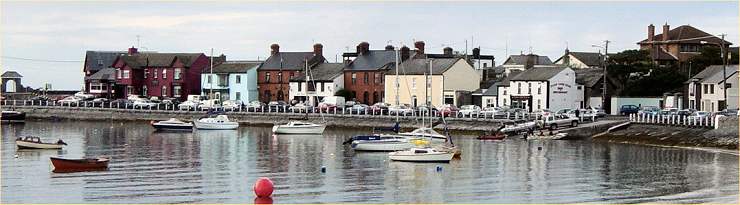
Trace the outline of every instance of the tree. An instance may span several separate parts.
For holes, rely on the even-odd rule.
[[[345,98],[346,99],[351,99],[355,97],[356,96],[352,96],[352,93],[350,91],[343,89],[341,89],[335,92],[335,96],[341,96]]]
[[[610,56],[610,61],[608,69],[608,77],[618,82],[620,89],[614,94],[625,96],[661,96],[666,92],[679,90],[683,87],[683,82],[687,79],[686,75],[676,70],[678,69],[675,65],[663,66],[656,66],[650,57],[649,51],[645,50],[626,50]]]
[[[723,65],[721,54],[721,50],[719,47],[711,46],[707,46],[700,49],[700,54],[693,57],[688,61],[691,62],[691,75],[697,74],[707,67],[711,65]],[[738,64],[738,60],[740,60],[737,53],[730,52],[730,56],[728,60],[728,64]]]

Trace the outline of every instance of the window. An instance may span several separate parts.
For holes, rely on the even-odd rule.
[[[212,84],[212,75],[207,75],[207,82],[208,84]]]
[[[487,64],[488,63],[483,63],[483,67],[488,67]]]
[[[530,83],[528,83],[528,94],[532,95],[530,94],[532,94],[531,90],[532,84]]]
[[[298,82],[298,90],[299,92],[302,91],[302,82]]]
[[[541,99],[538,99],[537,102],[537,109],[540,110],[541,108]]]
[[[506,105],[507,105],[507,99],[504,98],[503,100],[503,104]]]
[[[131,71],[127,70],[124,70],[123,73],[123,78],[128,79],[129,77],[129,72]]]
[[[725,83],[725,89],[727,89],[732,88],[732,87],[731,83]]]
[[[503,90],[503,95],[507,95],[507,91],[505,87]]]
[[[142,94],[143,96],[147,96],[148,90],[147,91],[147,87],[148,86],[144,85],[142,87]]]
[[[98,65],[103,65],[104,64],[102,59],[98,59]]]
[[[516,93],[521,94],[521,83],[517,83],[518,88],[518,92]]]
[[[278,72],[278,77],[277,75],[278,79],[278,82],[281,83],[282,83],[283,80],[282,75],[283,77],[282,72]]]
[[[700,46],[698,45],[684,44],[679,46],[681,47],[679,48],[680,52],[700,52]]]
[[[144,69],[144,79],[146,79],[147,78],[149,74],[149,70],[148,69]]]
[[[93,91],[93,90],[98,91],[102,89],[102,87],[100,83],[91,83],[90,86],[90,90]]]
[[[167,95],[167,87],[166,85],[162,87],[161,94],[162,97],[166,97]]]
[[[134,89],[133,86],[127,86],[127,93],[129,96],[134,94],[134,91],[133,93]]]
[[[166,72],[167,74],[167,69],[162,69],[162,78],[165,79],[167,78]]]
[[[218,86],[223,87],[227,87],[228,85],[228,75],[222,74],[217,75],[218,77]]]
[[[175,68],[174,71],[174,78],[175,80],[179,80],[181,78],[180,74],[181,76],[181,68]]]
[[[541,92],[542,88],[541,90],[542,87],[541,84],[538,88],[537,94],[542,94]]]
[[[351,84],[354,85],[356,84],[356,73],[353,72],[351,75]]]
[[[154,69],[154,74],[153,76],[156,80],[158,77],[158,69],[154,68],[153,71]]]
[[[375,73],[374,76],[374,82],[375,84],[379,84],[380,82],[380,75],[379,73]]]
[[[234,100],[241,100],[241,93],[240,92],[236,92],[235,94],[235,98],[237,98]]]
[[[178,97],[182,96],[180,94],[181,90],[181,86],[173,86],[173,97]]]
[[[270,72],[267,72],[265,76],[265,82],[268,83],[270,82],[270,74],[271,76]],[[266,92],[266,94],[269,94],[269,92]]]
[[[364,73],[364,84],[366,84],[367,85],[369,81],[369,74],[368,73]]]
[[[710,88],[709,91],[710,89],[710,94],[714,94],[714,84],[710,84],[710,86],[709,84]]]
[[[321,92],[324,92],[325,90],[325,86],[324,82],[320,82],[321,90]]]
[[[236,75],[235,83],[237,84],[241,84],[241,75]]]
[[[414,89],[415,91],[416,87],[416,78],[412,78],[412,89]]]
[[[381,84],[384,83],[384,74],[381,73],[380,76],[380,80]]]
[[[703,88],[703,94],[708,94],[708,89],[709,91],[708,86],[709,85],[705,84],[703,86],[704,90]]]
[[[120,69],[116,69],[117,77],[119,79],[123,78],[122,77],[122,73]]]

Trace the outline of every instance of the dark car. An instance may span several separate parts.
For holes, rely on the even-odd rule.
[[[118,99],[110,102],[112,107],[115,108],[126,108],[133,107],[133,101],[131,101],[127,99]]]
[[[272,101],[268,103],[268,110],[272,112],[285,112],[289,106],[289,104],[284,101]]]
[[[639,107],[635,105],[622,105],[620,108],[620,114],[622,115],[637,114],[639,110]]]

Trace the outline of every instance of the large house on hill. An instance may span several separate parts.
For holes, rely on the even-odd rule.
[[[655,27],[651,23],[648,27],[647,38],[637,43],[641,50],[648,50],[653,61],[660,65],[675,64],[681,65],[700,53],[702,47],[710,46],[715,47],[725,46],[726,51],[732,43],[727,41],[724,41],[720,38],[689,25],[684,25],[671,29],[668,24],[663,25],[661,34],[655,34]]]

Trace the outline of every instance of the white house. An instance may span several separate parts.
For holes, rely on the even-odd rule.
[[[526,55],[523,54],[519,55],[510,55],[503,64],[498,67],[505,69],[505,73],[508,74],[513,70],[518,70],[522,71],[533,67],[536,65],[549,65],[553,64],[549,57],[545,56],[541,56],[534,54],[528,54]]]
[[[688,108],[712,112],[721,111],[726,104],[727,108],[734,109],[738,108],[738,65],[728,65],[726,69],[723,69],[723,65],[713,65],[706,68],[692,77],[691,79],[687,81],[687,94]],[[726,81],[727,93],[727,101],[724,97],[724,88],[722,84],[724,77],[727,77]],[[724,76],[722,70],[723,71],[726,70]]]
[[[389,70],[385,76],[385,102],[391,104],[395,104],[396,96],[398,92],[399,104],[422,105],[428,102],[435,107],[447,104],[461,105],[465,94],[463,93],[469,93],[479,88],[480,84],[480,76],[473,66],[464,59],[460,57],[454,58],[420,58],[408,59],[399,65],[398,76],[398,90],[396,90],[396,72],[395,65]]]
[[[201,75],[201,85],[202,95],[208,96],[212,99],[229,100],[238,100],[246,103],[252,101],[257,100],[258,96],[257,85],[257,67],[262,63],[259,61],[225,61],[214,66],[211,74],[211,69],[204,69]]]
[[[308,101],[310,105],[316,106],[324,97],[333,96],[335,95],[336,91],[340,90],[344,88],[343,63],[321,63],[310,69],[308,73],[308,83],[306,83],[306,76],[303,72],[295,77],[290,79],[289,86],[289,98],[298,102],[307,102],[307,97],[311,97]]]
[[[508,86],[500,86],[498,91],[501,106],[508,106],[514,108],[522,108],[531,112],[536,110],[547,109],[554,111],[567,108],[584,108],[583,100],[584,92],[583,86],[576,83],[576,78],[575,73],[570,67],[554,66],[535,66],[510,78]]]

